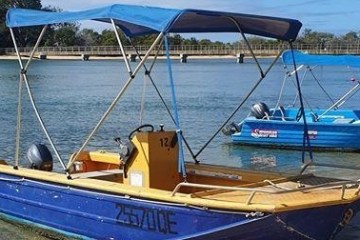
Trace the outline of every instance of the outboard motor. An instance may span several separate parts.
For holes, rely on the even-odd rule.
[[[132,140],[123,140],[119,137],[118,137],[114,139],[119,145],[120,150],[119,152],[120,158],[126,166],[127,161],[131,158],[132,154],[134,153],[135,147],[131,141]]]
[[[237,132],[240,132],[241,130],[241,125],[237,124],[233,122],[223,128],[222,131],[223,134],[227,136],[229,136]]]
[[[49,150],[45,145],[41,144],[32,144],[29,148],[26,154],[27,159],[30,163],[30,168],[35,169],[37,169],[47,171],[52,171],[53,167],[53,161],[52,156]]]
[[[258,119],[269,119],[270,111],[268,107],[265,103],[261,102],[257,103],[256,103],[251,107],[251,111],[250,115],[253,116]]]
[[[128,140],[123,140],[119,137],[118,137],[114,139],[119,145],[120,152],[119,150],[120,160],[122,161],[124,169],[124,178],[127,178],[128,164],[129,160],[132,156],[134,153],[136,149],[134,145],[129,138]]]

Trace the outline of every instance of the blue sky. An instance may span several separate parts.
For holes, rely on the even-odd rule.
[[[308,28],[314,31],[328,32],[337,35],[343,35],[350,31],[360,32],[360,26],[359,22],[360,14],[360,0],[266,0],[123,0],[119,1],[115,0],[78,0],[72,1],[46,0],[42,0],[43,6],[55,6],[68,11],[79,10],[102,6],[117,3],[126,4],[145,5],[175,8],[193,8],[235,12],[293,18],[300,20],[303,24],[303,29]],[[100,25],[96,25],[87,23],[82,24],[85,27],[94,28],[100,32],[104,26]]]

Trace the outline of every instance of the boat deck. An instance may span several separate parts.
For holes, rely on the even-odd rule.
[[[239,190],[234,189],[234,190],[215,189],[192,193],[191,196],[195,198],[208,199],[208,200],[238,203],[245,203],[249,205],[260,205],[262,204],[274,206],[274,210],[277,211],[289,210],[293,208],[297,210],[300,206],[304,207],[309,206],[313,207],[331,204],[343,203],[347,201],[352,201],[356,198],[358,198],[358,185],[343,180],[332,178],[321,177],[310,175],[300,177],[299,179],[289,180],[284,179],[277,182],[268,181],[266,180],[260,183],[247,186],[241,186]]]

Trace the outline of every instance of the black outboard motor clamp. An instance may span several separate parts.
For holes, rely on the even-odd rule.
[[[261,102],[257,103],[256,103],[251,107],[251,111],[250,115],[253,116],[258,119],[269,119],[270,113],[270,111],[268,107],[265,103]]]
[[[233,122],[223,128],[222,131],[223,134],[227,136],[229,136],[237,132],[240,132],[241,130],[241,125],[239,124],[237,124]]]
[[[48,148],[43,144],[32,144],[29,148],[26,154],[27,159],[30,163],[30,168],[35,169],[37,169],[47,171],[52,171],[53,167],[53,159],[51,154]]]

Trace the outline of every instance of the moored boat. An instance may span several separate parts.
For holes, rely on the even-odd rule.
[[[282,53],[282,61],[285,66],[292,65],[293,55],[299,66],[296,71],[287,71],[284,80],[283,86],[290,83],[296,72],[304,71],[302,74],[303,78],[301,82],[310,82],[311,86],[315,86],[320,85],[319,91],[324,92],[324,96],[329,99],[331,105],[325,109],[319,109],[311,106],[311,101],[307,101],[309,107],[304,109],[307,127],[312,149],[316,150],[349,151],[360,151],[360,110],[348,109],[340,108],[343,104],[359,90],[360,84],[353,76],[352,78],[353,86],[336,101],[334,101],[321,85],[319,80],[314,73],[316,67],[328,67],[341,66],[355,68],[360,68],[360,57],[348,55],[308,54],[297,51],[292,52],[289,50]],[[288,107],[281,106],[280,101],[281,95],[274,108],[270,108],[263,102],[257,103],[253,105],[250,114],[238,123],[233,123],[224,128],[224,133],[231,136],[232,141],[237,144],[296,149],[301,149],[303,146],[303,134],[304,124],[300,109],[292,104]],[[282,86],[280,93],[284,92]]]
[[[21,9],[10,9],[7,15],[7,24],[10,29],[19,60],[20,67],[18,120],[15,161],[2,161],[0,165],[0,212],[19,219],[29,221],[42,227],[49,227],[61,232],[86,238],[103,239],[291,239],[331,239],[359,212],[360,197],[358,181],[322,177],[306,173],[306,166],[298,175],[292,176],[267,172],[259,172],[200,163],[193,153],[194,163],[184,162],[183,144],[192,152],[181,129],[177,111],[174,85],[168,48],[168,34],[190,32],[240,32],[246,42],[246,33],[277,39],[293,43],[302,25],[297,20],[245,14],[198,10],[181,10],[139,6],[113,5],[108,7],[77,12],[55,13]],[[129,64],[119,37],[119,43],[129,76],[126,82],[78,151],[72,153],[67,164],[61,157],[39,112],[33,96],[27,71],[48,25],[81,20],[94,20],[111,23],[117,35],[120,28],[129,37],[158,34],[152,46],[134,69]],[[108,116],[143,67],[146,76],[151,79],[151,69],[144,64],[155,48],[167,50],[167,59],[172,97],[173,114],[163,100],[175,125],[171,131],[169,126],[144,124],[129,132],[127,139],[116,138],[119,148],[118,152],[85,149],[89,142]],[[22,110],[22,87],[26,88],[32,107],[52,150],[41,144],[35,144],[28,149],[27,158],[30,166],[19,166]],[[45,25],[28,61],[25,65],[16,43],[13,28]],[[61,164],[63,172],[53,171],[53,153]],[[266,74],[260,67],[262,80]]]

